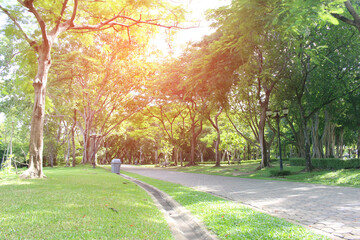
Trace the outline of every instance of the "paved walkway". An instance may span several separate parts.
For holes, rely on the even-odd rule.
[[[301,183],[263,180],[216,176],[169,171],[162,169],[154,169],[144,168],[126,165],[122,165],[121,170],[137,173],[145,176],[180,184],[216,195],[254,207],[275,216],[281,217],[324,232],[330,234],[333,238],[352,239],[360,239],[360,188],[338,187]]]

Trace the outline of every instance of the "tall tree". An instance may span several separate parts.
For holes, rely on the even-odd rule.
[[[260,1],[234,0],[229,7],[224,7],[214,11],[210,17],[216,21],[214,25],[217,29],[216,33],[203,41],[202,46],[203,52],[202,57],[195,66],[195,78],[205,86],[208,86],[216,92],[219,100],[223,101],[234,86],[235,84],[248,89],[259,107],[258,112],[258,116],[253,116],[252,121],[257,121],[258,133],[257,140],[260,146],[262,157],[261,167],[265,167],[269,166],[269,161],[267,153],[265,134],[266,112],[268,108],[271,93],[279,80],[285,72],[288,56],[286,45],[280,30],[282,26],[271,25],[275,18],[274,11],[279,5],[279,1]]]
[[[37,68],[36,75],[33,80],[33,85],[35,93],[34,105],[32,117],[30,137],[30,164],[29,169],[22,174],[21,178],[40,178],[44,177],[42,166],[43,158],[43,131],[45,108],[45,100],[47,83],[49,70],[51,66],[51,50],[61,34],[69,30],[81,32],[94,31],[98,31],[111,28],[117,31],[122,30],[127,31],[130,40],[130,29],[138,26],[142,24],[146,24],[156,26],[164,26],[163,22],[153,19],[167,19],[162,14],[169,16],[169,11],[165,10],[156,12],[157,17],[153,17],[150,13],[149,9],[155,9],[160,6],[155,4],[151,1],[141,1],[141,3],[131,1],[121,4],[117,1],[101,1],[81,2],[74,0],[72,4],[67,0],[52,2],[29,0],[22,1],[18,0],[19,5],[6,4],[2,1],[0,7],[1,11],[9,17],[15,26],[17,30],[16,34],[28,43],[37,55]],[[34,27],[27,29],[23,28],[30,18],[29,14],[34,17],[40,31],[30,32],[35,27],[34,22],[29,23]],[[142,15],[148,16],[149,20],[143,20]],[[172,25],[167,28],[176,27],[177,21]]]
[[[312,168],[311,161],[311,153],[310,122],[312,118],[316,122],[316,114],[327,105],[343,97],[350,92],[356,91],[358,88],[355,83],[357,78],[358,59],[357,49],[355,50],[351,46],[356,43],[354,36],[354,31],[348,27],[340,26],[324,26],[315,24],[309,26],[308,31],[301,34],[296,35],[292,41],[293,49],[291,65],[288,66],[289,72],[288,76],[283,83],[283,88],[278,90],[279,101],[283,101],[287,97],[292,100],[292,105],[289,110],[296,109],[297,114],[293,114],[293,121],[289,122],[296,136],[294,122],[298,123],[298,128],[302,137],[297,137],[298,140],[304,140],[299,144],[304,146],[303,153],[307,163],[306,169],[310,172]]]

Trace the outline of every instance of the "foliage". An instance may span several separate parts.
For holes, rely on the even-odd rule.
[[[85,167],[77,167],[75,168],[44,168],[47,180],[19,180],[17,175],[9,176],[0,175],[0,197],[3,201],[0,201],[0,231],[2,238],[9,239],[117,239],[120,237],[127,239],[173,239],[172,235],[162,214],[157,208],[148,194],[134,184],[102,169],[93,169]]]
[[[236,164],[238,165],[243,164],[256,163],[260,163],[261,161],[261,159],[256,159],[258,160],[246,160],[234,161],[230,161],[230,165],[234,165]],[[197,164],[204,165],[211,165],[217,163],[213,161],[207,161],[205,162],[197,162]]]
[[[154,163],[165,157],[176,164],[179,159],[193,161],[196,152],[196,160],[205,159],[213,163],[216,146],[233,161],[250,152],[250,147],[268,150],[273,142],[276,131],[271,120],[264,116],[266,108],[290,107],[290,114],[281,123],[280,134],[286,150],[292,149],[291,154],[304,157],[306,137],[310,157],[310,149],[324,151],[325,147],[332,146],[329,139],[336,139],[336,147],[360,145],[359,104],[359,69],[360,43],[356,29],[338,18],[342,16],[352,20],[343,0],[311,0],[303,2],[292,0],[233,0],[231,5],[209,11],[208,17],[213,23],[214,33],[191,45],[179,57],[148,62],[148,39],[159,31],[156,26],[135,24],[128,28],[120,25],[98,32],[74,29],[58,36],[52,47],[52,65],[50,69],[45,112],[44,153],[45,160],[61,160],[67,151],[71,128],[76,117],[75,138],[75,149],[82,145],[81,152],[89,149],[88,134],[95,132],[104,136],[97,141],[100,161],[109,162],[114,156],[130,162]],[[36,74],[36,55],[29,47],[10,19],[1,27],[0,42],[0,112],[6,113],[6,120],[1,127],[0,156],[7,151],[11,129],[11,122],[15,119],[13,153],[18,161],[26,162],[29,130],[33,89],[30,81]],[[137,19],[158,19],[159,24],[174,23],[175,27],[184,15],[183,9],[171,5],[170,1],[80,1],[74,25],[95,24],[113,16],[113,11],[124,7],[122,13]],[[1,1],[1,6],[6,8],[14,15],[26,34],[41,45],[40,30],[32,14],[21,9],[20,3]],[[49,30],[57,23],[63,2],[34,1]],[[218,128],[213,128],[206,122],[213,119],[220,110]],[[62,20],[70,18],[73,1],[69,1]],[[326,126],[330,122],[336,129],[328,135]],[[358,1],[352,3],[355,11],[359,12]],[[338,139],[343,130],[343,145]],[[123,19],[123,24],[129,24],[130,20]],[[213,142],[221,138],[220,144]],[[332,117],[326,120],[327,113]],[[322,140],[318,145],[316,138]]]

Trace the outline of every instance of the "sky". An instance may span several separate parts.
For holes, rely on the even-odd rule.
[[[215,9],[222,6],[229,5],[231,2],[231,0],[167,0],[175,4],[182,4],[186,10],[190,12],[190,18],[194,19],[195,23],[191,26],[196,26],[193,28],[177,30],[173,39],[170,43],[170,48],[168,38],[165,34],[155,37],[151,44],[154,44],[154,46],[165,52],[170,51],[174,52],[176,56],[181,53],[181,49],[183,49],[189,41],[195,42],[201,40],[203,36],[211,34],[214,30],[210,28],[210,22],[206,21],[206,14],[205,14],[208,9]]]
[[[209,34],[213,31],[210,28],[210,22],[206,21],[206,17],[205,12],[209,9],[215,9],[222,6],[227,5],[229,5],[231,1],[229,0],[188,0],[185,2],[187,2],[186,6],[187,10],[191,11],[191,15],[194,19],[198,19],[199,21],[199,28],[194,28],[185,30],[181,30],[181,32],[179,32],[180,39],[187,40],[185,39],[196,41],[201,40],[202,36],[207,35],[205,34]]]

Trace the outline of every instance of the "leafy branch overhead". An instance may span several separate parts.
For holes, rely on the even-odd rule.
[[[76,23],[76,19],[79,14],[79,0],[74,0],[74,2],[70,14],[66,19],[66,11],[68,7],[69,0],[64,0],[58,17],[54,22],[55,26],[48,32],[49,25],[40,14],[40,8],[37,9],[34,5],[35,0],[29,0],[25,1],[17,0],[23,7],[27,8],[29,12],[33,14],[41,30],[42,39],[45,46],[50,46],[58,36],[60,34],[68,30],[72,30],[80,33],[84,33],[94,31],[102,31],[111,28],[117,32],[120,30],[126,29],[130,43],[131,42],[130,29],[135,26],[148,25],[169,29],[187,29],[192,27],[183,27],[179,25],[178,16],[174,15],[176,20],[173,24],[162,23],[161,19],[150,18],[144,20],[141,13],[138,17],[132,17],[131,14],[127,15],[124,7],[116,14],[112,17],[102,20],[97,17],[98,23],[88,24],[89,20],[82,16],[78,17],[80,22],[87,22],[85,23]],[[6,8],[0,5],[0,9],[11,19],[21,33],[24,38],[29,44],[32,47],[38,52],[40,44],[31,38],[24,30],[14,14]]]

